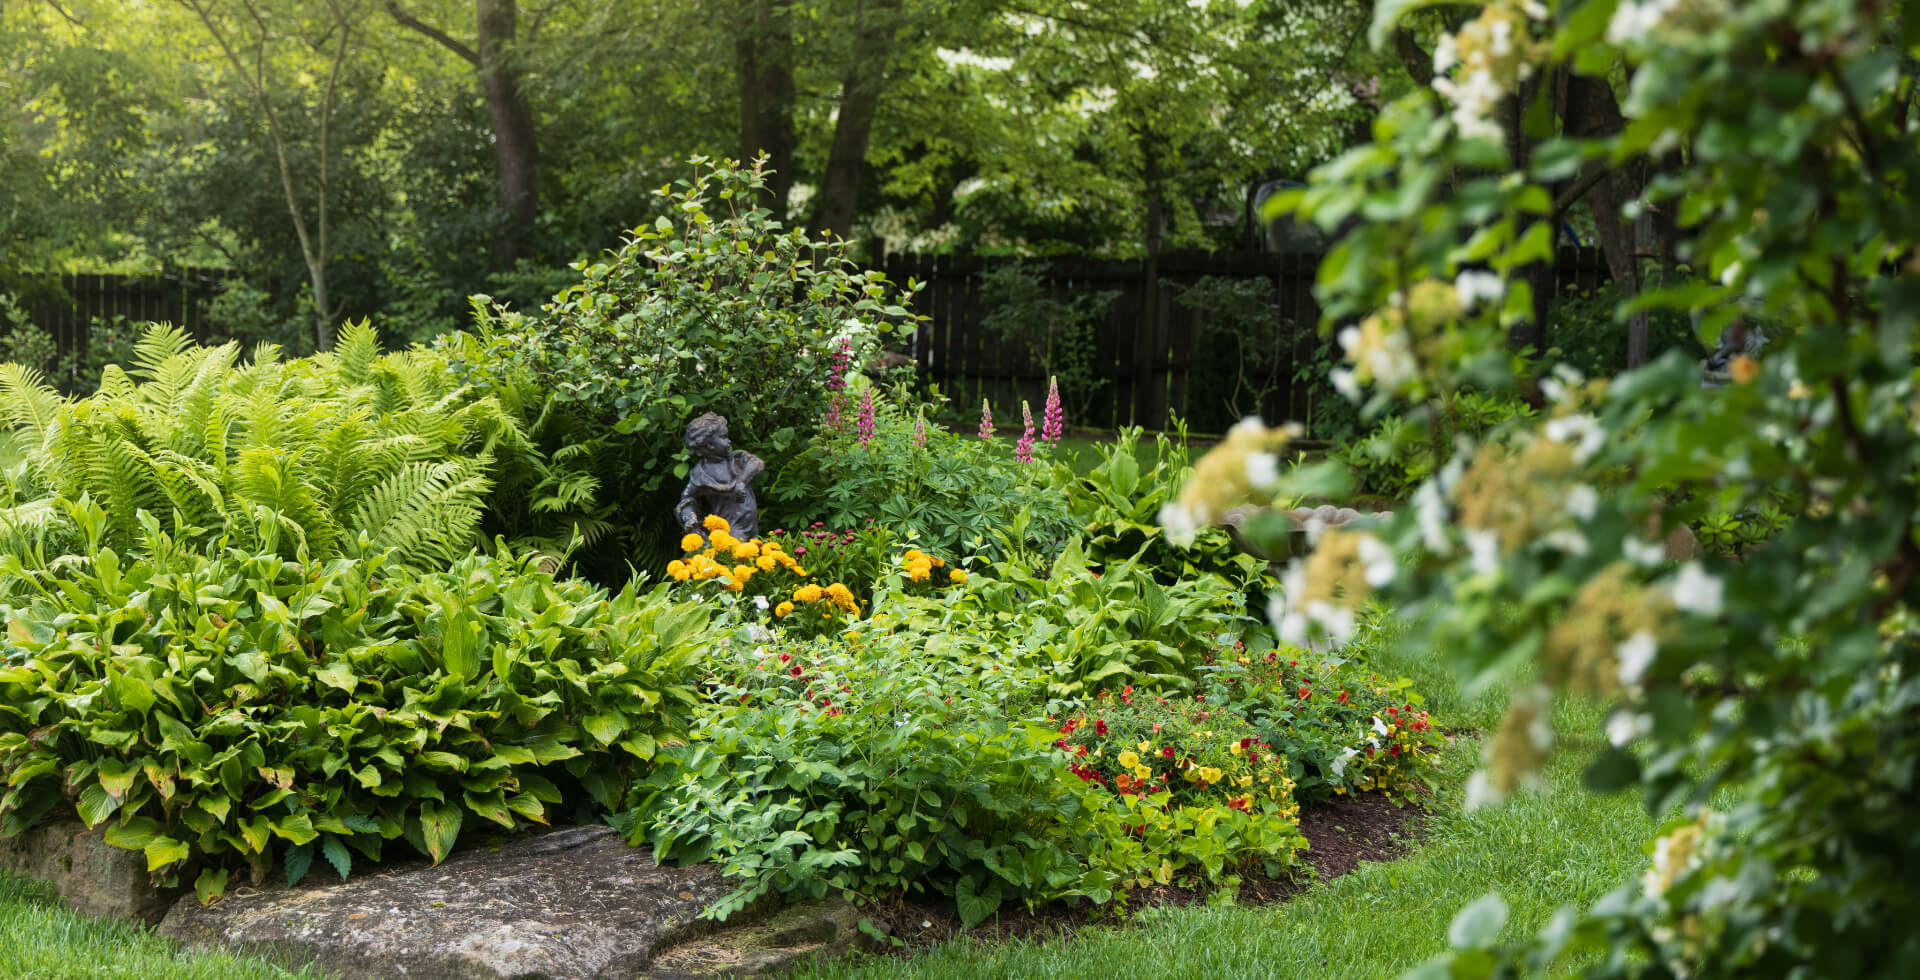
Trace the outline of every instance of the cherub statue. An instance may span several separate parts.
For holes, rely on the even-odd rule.
[[[706,537],[701,522],[705,515],[717,515],[728,522],[733,537],[744,541],[758,536],[758,515],[756,499],[750,483],[764,471],[764,462],[752,453],[731,450],[725,418],[710,412],[693,419],[686,429],[685,444],[696,458],[675,512],[676,517],[684,531]]]

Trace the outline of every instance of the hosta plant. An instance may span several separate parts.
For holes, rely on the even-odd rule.
[[[388,842],[399,838],[437,862],[467,833],[486,825],[506,831],[618,805],[631,775],[683,731],[696,696],[683,680],[699,651],[706,612],[633,587],[614,595],[540,572],[534,559],[474,555],[439,573],[409,570],[379,556],[297,564],[272,553],[199,555],[174,543],[155,519],[141,515],[147,557],[128,558],[100,543],[108,531],[104,510],[86,501],[69,508],[89,542],[78,558],[43,570],[0,556],[0,615],[7,622],[0,674],[0,836],[12,836],[49,814],[71,811],[117,846],[145,851],[149,869],[166,880],[195,869],[202,899],[217,896],[237,867],[259,880],[279,861],[290,881],[301,878],[318,854],[344,876],[353,862],[381,860]]]

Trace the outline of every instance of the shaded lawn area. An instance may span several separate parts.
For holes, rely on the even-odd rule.
[[[310,971],[292,973],[256,958],[183,950],[131,923],[99,921],[73,913],[58,904],[49,888],[30,880],[0,871],[0,976],[14,980],[66,980],[73,978],[124,978],[128,980],[231,980],[318,976]]]

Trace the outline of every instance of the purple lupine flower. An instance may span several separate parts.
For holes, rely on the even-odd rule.
[[[1016,444],[1016,460],[1024,465],[1033,461],[1032,451],[1035,439],[1035,431],[1029,405],[1023,400],[1022,408],[1025,427],[1025,431]]]
[[[864,447],[868,445],[874,434],[875,426],[875,409],[872,388],[867,388],[864,393],[857,422],[857,427],[859,442]]]
[[[831,363],[830,374],[826,388],[831,391],[835,391],[845,388],[845,376],[851,362],[851,339],[842,337],[839,342]]]
[[[978,433],[980,439],[992,439],[995,430],[988,400],[983,399],[982,412]]]
[[[913,440],[915,446],[920,447],[925,447],[927,437],[924,416],[916,416],[914,429]]]
[[[842,399],[840,394],[836,393],[832,396],[825,421],[829,432],[837,432],[841,422]]]
[[[1042,438],[1052,446],[1056,446],[1062,437],[1064,416],[1056,379],[1050,377],[1050,386],[1043,414]]]

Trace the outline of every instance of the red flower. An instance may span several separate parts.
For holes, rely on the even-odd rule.
[[[1310,697],[1311,691],[1310,687],[1302,686],[1299,690],[1298,695],[1300,699],[1306,699]]]
[[[1390,755],[1396,756],[1401,753],[1401,748],[1397,743],[1390,748]]]
[[[791,658],[791,654],[782,652],[779,656],[778,660],[782,663],[787,663]]]
[[[1175,754],[1175,749],[1170,746],[1164,746],[1161,752],[1162,756],[1166,758],[1173,758]]]
[[[1095,732],[1097,736],[1103,737],[1108,734],[1108,728],[1103,719],[1096,719],[1095,726]]]
[[[1230,809],[1239,810],[1245,812],[1250,812],[1250,797],[1246,796],[1235,798],[1230,798],[1227,805]]]
[[[1348,703],[1349,699],[1349,695],[1347,691],[1343,690],[1339,692],[1339,703],[1344,704]]]
[[[794,677],[799,678],[803,673],[803,668],[797,664],[790,668],[789,673]]]

